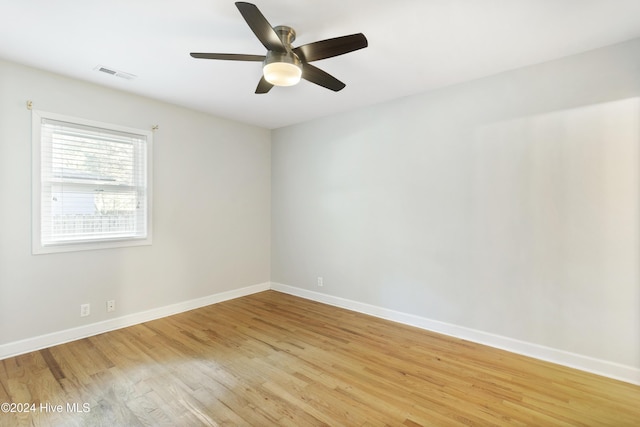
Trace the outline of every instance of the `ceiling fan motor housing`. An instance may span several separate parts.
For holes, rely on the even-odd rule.
[[[295,39],[296,33],[291,27],[283,26],[278,26],[273,29],[282,41],[286,49],[285,53],[273,50],[269,50],[263,63],[263,74],[266,81],[277,86],[293,86],[299,82],[302,74],[302,62],[295,53],[292,52],[291,44]]]

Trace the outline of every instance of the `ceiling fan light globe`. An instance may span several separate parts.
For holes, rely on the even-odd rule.
[[[295,64],[286,62],[273,62],[264,65],[263,70],[263,74],[266,81],[276,86],[292,86],[300,82],[302,72],[302,68]]]

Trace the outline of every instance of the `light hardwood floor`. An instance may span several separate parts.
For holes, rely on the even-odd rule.
[[[0,361],[0,402],[35,404],[35,412],[15,414],[0,413],[0,426],[198,426],[231,425],[280,426],[331,425],[364,426],[533,425],[640,426],[640,387],[559,366],[272,291],[268,291]],[[53,412],[55,405],[62,405],[62,413]]]

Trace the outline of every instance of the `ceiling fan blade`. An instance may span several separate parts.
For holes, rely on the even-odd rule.
[[[292,51],[299,56],[301,60],[308,62],[324,59],[340,55],[364,48],[368,47],[368,42],[366,38],[362,33],[355,34],[314,42],[297,47]]]
[[[249,26],[261,43],[269,50],[280,52],[286,52],[286,48],[273,28],[255,5],[247,2],[236,2],[235,4],[238,9]]]
[[[266,81],[266,80],[263,76],[259,82],[255,92],[257,94],[263,94],[269,92],[274,85]]]
[[[334,77],[320,69],[308,63],[304,63],[302,69],[302,78],[303,78],[311,82],[337,92],[344,88],[346,85]]]
[[[234,54],[212,53],[189,53],[194,58],[209,59],[224,60],[247,61],[264,61],[265,57],[264,55],[256,55]]]

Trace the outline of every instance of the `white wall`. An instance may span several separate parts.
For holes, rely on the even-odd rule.
[[[268,130],[237,123],[14,64],[0,61],[0,345],[136,313],[270,281],[270,135]],[[26,100],[32,100],[37,109],[145,129],[158,125],[154,138],[153,246],[42,255],[31,255],[30,194],[31,174],[30,134],[31,112],[26,109]],[[79,318],[79,304],[89,302],[92,306],[92,316]],[[107,314],[105,304],[108,299],[116,299],[117,312]]]
[[[487,333],[625,366],[640,373],[639,177],[640,111],[640,39],[623,44],[375,106],[274,131],[272,135],[272,281],[278,283]],[[324,277],[324,288],[317,287],[316,277]]]

